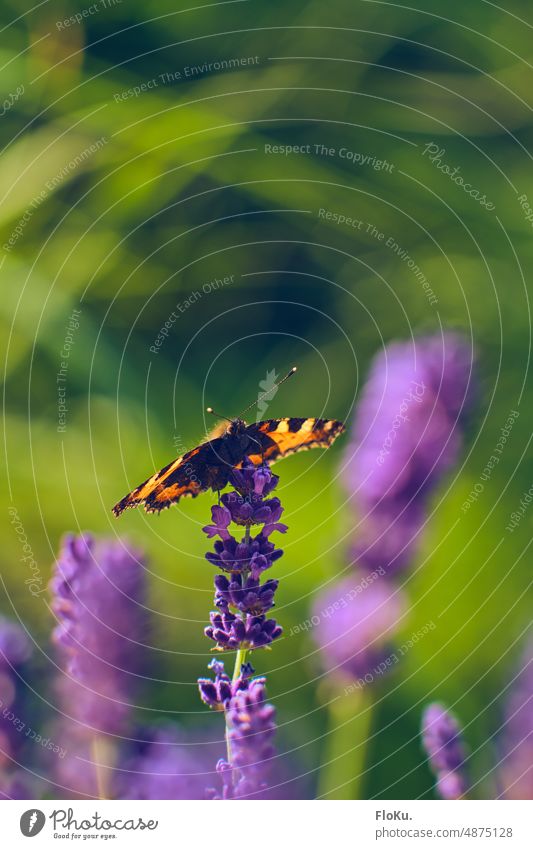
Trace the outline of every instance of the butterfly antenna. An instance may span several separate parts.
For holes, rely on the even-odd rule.
[[[218,414],[210,407],[206,407],[206,412],[215,416],[215,417],[223,419],[230,422],[232,424],[233,420],[223,415],[219,414]]]
[[[276,383],[268,390],[262,394],[247,407],[243,410],[239,416],[239,418],[250,409],[260,402],[263,399],[268,396],[272,393],[274,389],[278,387],[292,376],[293,376],[297,370],[297,368],[295,365],[281,380]]]

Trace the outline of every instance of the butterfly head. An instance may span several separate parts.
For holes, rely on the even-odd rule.
[[[238,436],[242,435],[245,431],[247,426],[245,420],[237,418],[232,420],[227,429],[226,434],[230,436]]]
[[[230,437],[242,435],[246,429],[246,422],[240,418],[231,419],[227,417],[215,413],[213,409],[209,407],[206,411],[223,420],[213,428],[208,435],[209,440],[221,437]]]

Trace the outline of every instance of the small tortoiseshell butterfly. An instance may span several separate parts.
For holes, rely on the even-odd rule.
[[[112,509],[117,517],[127,508],[143,505],[146,512],[158,512],[185,497],[195,497],[210,488],[214,491],[221,491],[227,484],[232,470],[241,466],[245,457],[258,466],[264,461],[273,462],[290,454],[315,447],[327,448],[346,427],[339,421],[320,418],[285,418],[262,421],[248,425],[240,418],[229,420],[229,425],[218,425],[207,441],[178,458],[153,475],[118,502]],[[295,373],[295,368],[283,380]]]

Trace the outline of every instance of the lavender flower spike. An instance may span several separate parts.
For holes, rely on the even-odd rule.
[[[222,780],[222,792],[212,791],[211,798],[243,798],[264,791],[267,762],[274,756],[272,741],[275,732],[274,707],[265,702],[265,678],[251,678],[254,669],[245,662],[247,652],[268,646],[281,635],[282,629],[275,619],[265,616],[272,609],[279,582],[273,578],[261,583],[262,574],[284,553],[268,539],[275,531],[285,533],[287,526],[279,522],[283,509],[278,497],[267,498],[277,485],[278,479],[265,463],[258,466],[245,458],[240,469],[233,470],[230,481],[234,489],[223,495],[218,505],[212,507],[212,523],[203,528],[209,539],[216,537],[214,552],[206,553],[206,559],[222,571],[214,578],[216,611],[212,611],[205,633],[215,644],[215,651],[236,651],[235,672],[231,681],[219,660],[209,664],[215,675],[214,679],[202,678],[198,681],[201,699],[212,709],[225,712],[227,757],[219,760],[216,769]],[[239,541],[229,529],[232,523],[245,532]],[[252,538],[250,529],[254,526],[263,526]]]
[[[442,336],[421,337],[412,343],[391,343],[374,361],[359,404],[351,442],[347,447],[344,475],[346,489],[352,496],[361,522],[354,547],[354,554],[362,567],[368,570],[383,567],[389,574],[404,568],[408,565],[417,546],[424,523],[428,496],[442,478],[458,461],[462,445],[464,416],[471,405],[473,359],[465,338],[449,333]]]
[[[61,787],[83,796],[106,798],[113,793],[116,775],[112,770],[117,754],[117,738],[129,733],[131,726],[132,701],[144,671],[146,651],[142,644],[147,629],[144,603],[145,595],[145,571],[142,556],[123,541],[95,540],[89,533],[79,536],[69,535],[64,538],[51,582],[52,606],[58,620],[53,635],[63,672],[57,683],[61,715],[56,731],[66,743],[67,756],[54,763],[55,777]]]
[[[212,746],[190,733],[186,734],[171,726],[164,726],[148,733],[148,739],[136,744],[138,751],[125,763],[119,779],[117,796],[121,799],[162,800],[204,800],[206,795],[206,785],[212,781],[213,768],[212,764],[213,760]]]
[[[21,683],[17,674],[31,656],[31,643],[23,629],[17,624],[0,616],[0,706],[2,710],[0,714],[0,799],[19,799],[32,798],[30,775],[16,768],[17,761],[21,761],[21,753],[26,739],[24,732],[28,718],[28,711],[23,698]]]
[[[229,738],[232,755],[232,768],[238,770],[239,777],[234,785],[235,798],[247,797],[266,788],[265,778],[268,768],[268,762],[276,755],[272,740],[276,732],[274,707],[266,702],[265,678],[258,678],[251,681],[248,688],[237,690],[228,707],[228,716]]]
[[[425,709],[422,720],[422,738],[423,746],[428,756],[430,767],[437,779],[436,787],[440,798],[447,800],[456,800],[464,797],[468,790],[465,766],[466,753],[460,726],[456,719],[442,704],[432,703]]]
[[[52,607],[57,617],[53,637],[62,657],[66,674],[61,685],[64,709],[77,720],[103,733],[119,734],[125,729],[123,724],[130,711],[130,702],[142,671],[143,648],[140,644],[146,629],[144,603],[145,591],[143,562],[139,554],[122,542],[98,542],[89,534],[77,537],[70,535],[65,537],[50,585],[53,596]]]
[[[378,681],[389,671],[397,660],[392,643],[406,609],[405,599],[401,591],[376,573],[368,577],[354,573],[351,577],[344,579],[317,595],[313,608],[313,637],[320,650],[322,664],[325,670],[339,679],[355,680],[355,684],[360,688]]]
[[[278,479],[265,464],[258,467],[246,459],[241,468],[233,470],[230,480],[235,489],[222,496],[221,505],[212,506],[212,523],[202,528],[208,538],[219,537],[214,544],[214,551],[206,553],[206,559],[224,572],[215,577],[215,604],[218,609],[210,613],[210,624],[205,630],[205,634],[214,641],[216,650],[250,650],[269,646],[283,631],[275,619],[268,619],[265,614],[273,607],[278,581],[270,579],[261,585],[261,576],[284,552],[269,541],[269,536],[276,531],[284,533],[288,527],[279,522],[283,509],[278,498],[265,498],[277,487]],[[229,532],[231,522],[246,529],[243,538],[239,541]],[[253,525],[264,525],[253,538],[250,530]]]
[[[275,755],[273,740],[276,732],[274,707],[266,702],[265,677],[251,678],[254,671],[250,664],[243,664],[238,677],[232,683],[224,671],[224,665],[216,660],[209,665],[215,673],[215,679],[199,679],[199,687],[202,700],[215,710],[225,710],[228,729],[227,735],[230,760],[220,759],[217,765],[217,771],[222,779],[222,796],[211,790],[211,798],[244,798],[265,791],[270,761]]]
[[[505,717],[500,746],[502,756],[498,771],[498,775],[503,797],[507,799],[533,799],[533,638],[530,639],[525,648],[505,709]]]

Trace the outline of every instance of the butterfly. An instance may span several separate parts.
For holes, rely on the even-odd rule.
[[[293,453],[315,447],[327,447],[346,429],[341,421],[319,418],[293,418],[268,419],[248,425],[242,418],[230,419],[228,425],[219,425],[206,441],[170,463],[137,487],[114,506],[113,511],[117,517],[127,508],[143,505],[146,512],[158,512],[185,497],[195,497],[205,490],[221,491],[227,484],[233,469],[241,466],[245,458],[257,465],[266,462],[273,462]],[[284,379],[294,373],[294,368]]]

